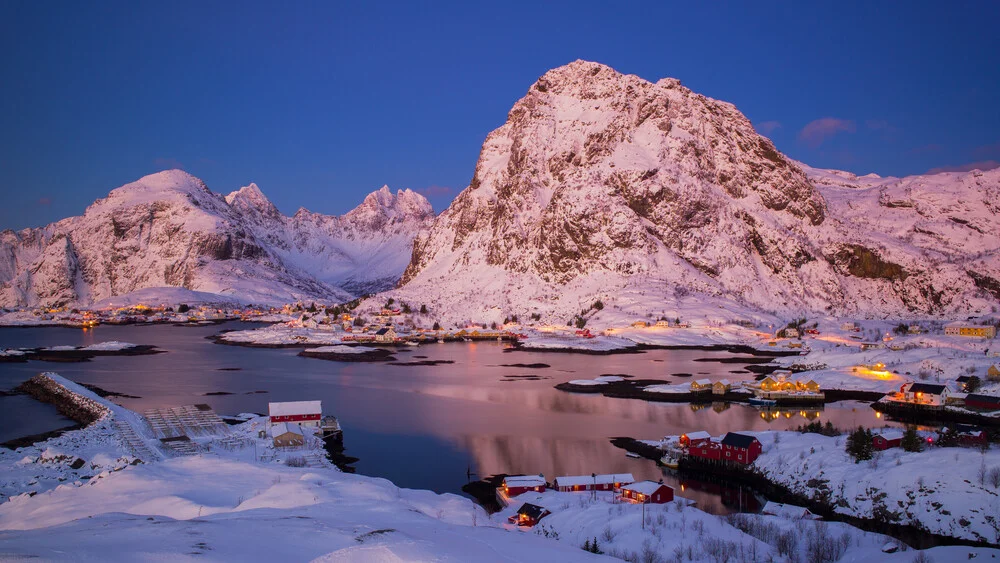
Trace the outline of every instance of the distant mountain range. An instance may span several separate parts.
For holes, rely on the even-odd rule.
[[[433,210],[425,197],[406,189],[393,195],[386,186],[368,195],[360,206],[341,217],[318,214],[302,209],[290,217],[282,215],[253,183],[225,196],[210,191],[199,179],[177,169],[151,175],[116,189],[87,208],[83,216],[68,218],[41,228],[0,232],[0,306],[20,306],[86,304],[142,290],[147,299],[156,299],[156,287],[179,287],[254,303],[283,303],[300,299],[341,301],[394,286],[410,257],[413,236],[433,220]]]
[[[890,178],[810,168],[781,154],[733,105],[696,94],[670,77],[653,83],[593,62],[577,61],[545,73],[512,108],[505,123],[486,138],[470,185],[436,219],[427,201],[415,192],[379,190],[342,218],[302,211],[283,217],[254,184],[222,197],[183,171],[163,171],[117,189],[83,214],[42,228],[0,233],[0,305],[88,303],[145,288],[172,286],[266,303],[301,299],[345,300],[367,292],[389,290],[366,304],[374,310],[389,297],[430,306],[434,320],[487,322],[532,315],[556,322],[614,314],[624,318],[721,310],[784,316],[815,313],[857,317],[950,316],[992,312],[1000,300],[1000,170]]]

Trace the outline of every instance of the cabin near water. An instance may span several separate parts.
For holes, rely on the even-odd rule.
[[[305,445],[305,436],[303,430],[298,424],[286,422],[279,422],[271,427],[272,438],[274,447],[296,447]]]
[[[950,395],[949,389],[945,385],[922,383],[907,383],[901,386],[900,393],[893,400],[915,404],[936,407],[940,407],[945,405]]]
[[[530,491],[535,492],[544,492],[546,488],[547,484],[543,476],[539,475],[521,475],[517,476],[509,476],[505,477],[502,483],[501,488],[507,497],[513,497]]]
[[[625,485],[621,487],[621,500],[638,503],[661,504],[669,502],[674,499],[674,491],[672,487],[652,481],[647,480]]]
[[[618,490],[621,486],[635,482],[634,476],[630,473],[625,474],[611,474],[571,476],[561,476],[556,478],[553,483],[553,487],[557,490],[561,492],[594,491],[609,491]]]
[[[273,402],[269,403],[269,421],[272,426],[279,423],[294,423],[306,427],[320,427],[322,420],[322,408],[321,401]]]

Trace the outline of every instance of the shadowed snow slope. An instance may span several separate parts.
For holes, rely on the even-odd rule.
[[[208,560],[345,561],[574,561],[599,560],[575,546],[496,528],[482,509],[463,497],[397,488],[386,480],[345,474],[332,470],[311,470],[253,465],[208,455],[183,458],[126,469],[82,487],[63,487],[31,497],[15,497],[0,507],[0,558],[39,557],[43,560],[113,560],[120,561],[187,558],[199,554]]]
[[[226,296],[249,302],[287,302],[302,298],[344,300],[359,292],[386,289],[395,283],[410,257],[413,236],[434,217],[428,201],[408,189],[393,194],[385,187],[367,197],[360,207],[339,218],[301,210],[292,217],[283,216],[253,183],[224,197],[210,191],[200,180],[178,169],[147,176],[121,187],[90,206],[82,216],[65,219],[42,228],[0,232],[0,306],[86,304],[146,288],[175,287]]]
[[[676,302],[686,295],[699,294],[711,301],[777,313],[819,311],[850,315],[942,315],[957,311],[987,311],[1000,295],[1000,265],[997,260],[1000,197],[1000,170],[896,179],[811,169],[785,157],[732,105],[692,92],[673,79],[650,82],[596,63],[577,61],[545,73],[511,109],[506,123],[486,137],[472,182],[417,240],[398,297],[417,302],[438,303],[441,320],[487,320],[491,316],[537,312],[563,322],[598,298],[613,306],[622,293],[641,292],[648,305]]]

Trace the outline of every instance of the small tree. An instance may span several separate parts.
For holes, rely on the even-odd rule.
[[[923,442],[914,427],[910,426],[906,430],[903,435],[901,445],[905,452],[919,452],[923,450]]]
[[[310,313],[315,313],[317,312],[317,308],[314,302],[313,301],[307,310]]]
[[[439,322],[435,321],[433,324],[432,329],[436,331],[441,330],[441,326],[440,326]]]
[[[872,435],[870,431],[860,426],[847,437],[845,451],[854,458],[856,463],[863,461],[872,459],[873,455]]]
[[[394,303],[394,298],[391,298],[391,297],[387,300],[385,308],[390,308]]]
[[[427,314],[428,312],[427,308],[425,304],[421,304],[420,311],[419,309],[420,314]]]
[[[575,321],[575,327],[578,329],[582,329],[586,326],[587,322],[585,318],[578,316]]]
[[[977,376],[971,376],[966,383],[965,387],[965,391],[969,393],[975,393],[981,388],[982,384],[982,380]]]
[[[363,327],[365,324],[365,320],[360,316],[355,317],[355,318],[353,322],[354,326],[359,327]]]
[[[190,309],[189,305],[183,303],[178,306],[177,311],[179,313],[185,313],[189,311]]]
[[[412,311],[409,305],[409,304],[404,302],[402,305],[402,309],[401,310],[403,314],[410,314]]]
[[[592,305],[593,309],[598,311],[603,310],[604,306],[603,302],[600,300],[596,300]]]

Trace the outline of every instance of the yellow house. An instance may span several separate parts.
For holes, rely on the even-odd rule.
[[[701,379],[694,381],[690,384],[690,388],[692,392],[710,391],[713,389],[713,385],[711,381],[707,379]]]
[[[797,390],[801,391],[814,392],[820,392],[820,385],[814,379],[808,378],[809,379],[802,378],[804,379],[797,379],[795,383]]]
[[[760,381],[760,389],[764,391],[775,391],[779,390],[779,382],[775,379],[770,376],[767,376]]]
[[[987,379],[990,381],[1000,381],[1000,369],[995,365],[991,365],[987,371]]]
[[[635,328],[646,328],[649,324],[645,321],[635,321],[637,322],[633,322],[631,326]]]
[[[952,335],[969,337],[988,338],[995,338],[996,334],[996,327],[991,325],[982,326],[970,325],[959,322],[946,325],[944,329],[946,335]]]
[[[712,393],[715,395],[723,395],[730,390],[732,386],[730,381],[726,379],[722,379],[712,384]]]

